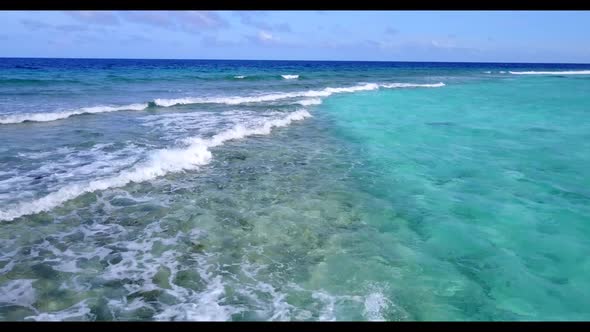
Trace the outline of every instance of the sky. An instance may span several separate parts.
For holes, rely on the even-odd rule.
[[[0,57],[127,58],[190,59],[329,60],[394,61],[526,62],[590,63],[590,11],[292,11],[0,11]]]

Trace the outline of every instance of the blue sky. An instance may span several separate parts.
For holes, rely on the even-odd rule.
[[[590,12],[584,11],[376,11],[98,11],[91,12],[76,11],[0,11],[0,57],[83,57],[108,58],[230,59],[342,60],[401,61],[563,62],[590,63]]]

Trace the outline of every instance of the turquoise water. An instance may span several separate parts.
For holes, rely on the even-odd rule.
[[[555,65],[205,61],[64,60],[3,59],[0,70],[0,320],[587,320],[590,316],[590,260],[587,256],[590,212],[590,81],[585,66]],[[567,71],[558,75],[544,74],[540,71]],[[287,80],[280,75],[300,75]]]

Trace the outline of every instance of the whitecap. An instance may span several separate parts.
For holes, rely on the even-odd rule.
[[[446,85],[442,82],[438,82],[440,83],[429,84],[425,84],[407,83],[395,83],[385,84],[381,85],[381,87],[388,88],[412,88],[416,87],[433,88],[443,87]]]
[[[297,104],[305,106],[318,105],[322,104],[322,100],[318,98],[313,98],[311,99],[306,99],[295,102]]]
[[[81,183],[70,184],[41,198],[32,201],[19,203],[5,210],[0,210],[0,220],[9,221],[22,216],[48,211],[62,204],[83,194],[113,188],[122,187],[130,183],[138,183],[151,180],[164,175],[171,173],[197,169],[201,166],[209,163],[212,158],[212,154],[209,148],[221,145],[226,141],[238,139],[254,135],[268,135],[274,127],[286,127],[294,121],[299,121],[311,116],[306,110],[299,110],[289,114],[283,118],[268,120],[264,120],[261,125],[254,127],[249,127],[239,124],[208,139],[194,137],[183,140],[187,146],[156,150],[150,153],[148,160],[130,169],[123,171],[116,175]]]
[[[45,313],[37,314],[39,315],[25,317],[25,320],[29,319],[37,321],[53,321],[76,320],[91,320],[95,318],[95,315],[91,313],[90,309],[86,303],[86,299],[68,308],[60,311]]]
[[[13,124],[25,122],[46,122],[65,119],[75,115],[88,114],[92,114],[110,112],[129,110],[142,110],[148,107],[148,104],[144,103],[140,103],[138,104],[133,104],[121,106],[98,106],[81,108],[76,110],[53,112],[25,113],[0,116],[0,124]]]
[[[509,71],[510,74],[521,75],[590,75],[590,70],[581,70],[577,71]]]

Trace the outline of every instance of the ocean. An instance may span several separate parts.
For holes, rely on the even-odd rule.
[[[590,320],[590,65],[553,64],[188,60],[43,59],[1,58],[0,63],[0,320],[219,320],[223,321],[438,320]]]

